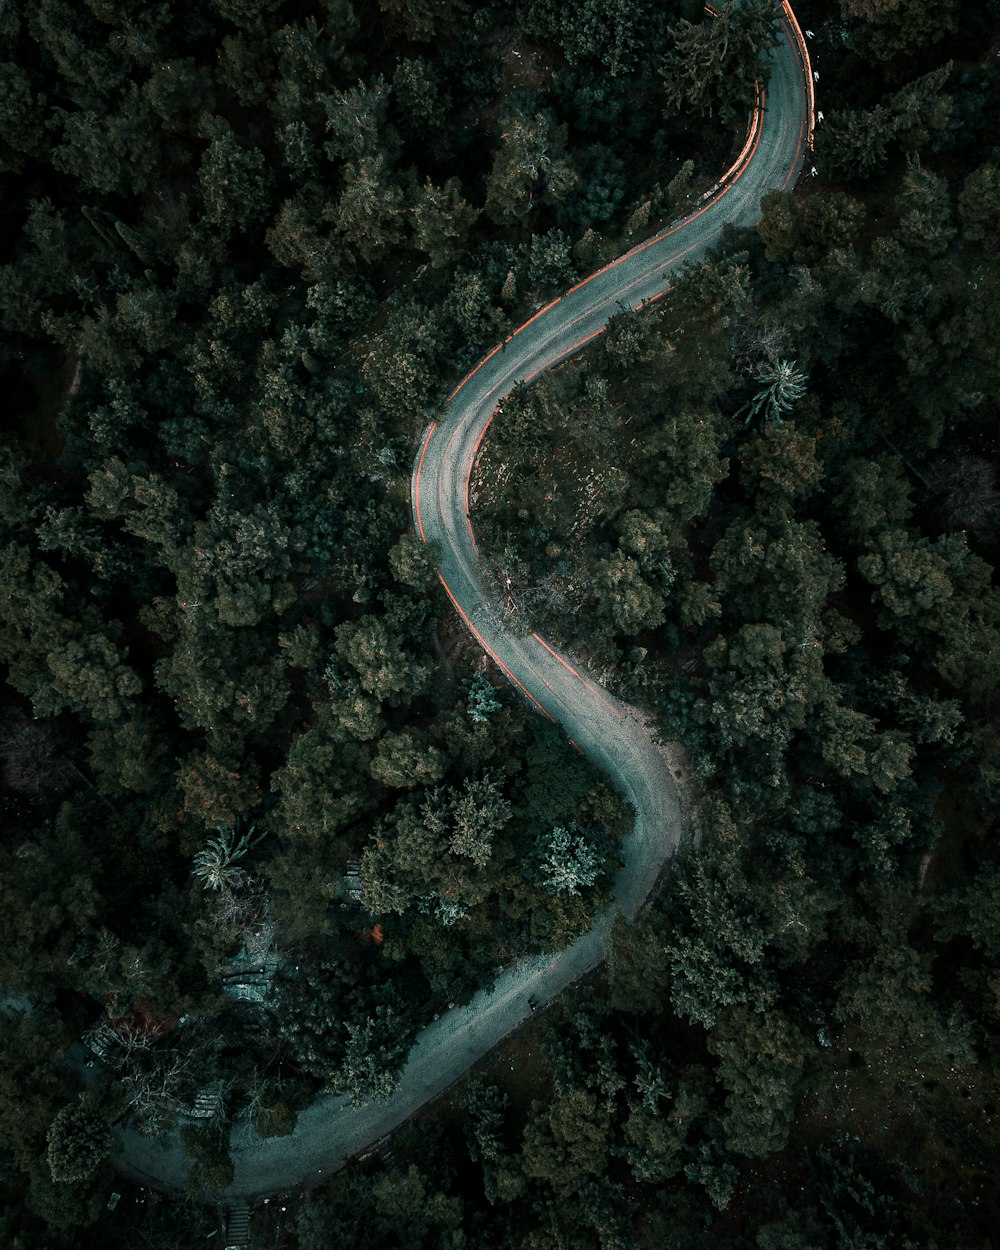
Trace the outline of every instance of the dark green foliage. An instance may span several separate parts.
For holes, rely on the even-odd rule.
[[[386,1098],[393,1092],[409,1051],[413,1031],[404,1027],[404,1022],[393,1008],[379,1006],[365,1021],[347,1025],[349,1036],[340,1065],[329,1081],[334,1092],[346,1093],[354,1105],[363,1105],[371,1101]]]
[[[412,1164],[404,1172],[376,1176],[355,1171],[346,1184],[332,1193],[319,1193],[305,1201],[296,1220],[297,1243],[301,1250],[324,1250],[332,1236],[343,1246],[360,1246],[370,1237],[389,1250],[398,1247],[413,1250],[460,1250],[465,1241],[461,1229],[463,1205],[460,1197],[442,1190],[423,1170]]]
[[[690,110],[708,117],[718,117],[725,125],[741,119],[753,105],[755,83],[763,78],[766,52],[779,41],[773,6],[763,0],[737,4],[731,0],[725,0],[716,13],[703,13],[695,23],[683,18],[671,31],[673,46],[664,58],[661,68],[668,115]]]
[[[96,1183],[81,1182],[75,1183],[62,1182],[53,1178],[47,1160],[41,1156],[32,1160],[27,1169],[29,1186],[27,1196],[27,1206],[43,1223],[48,1236],[57,1237],[59,1232],[72,1230],[69,1236],[78,1237],[81,1230],[93,1225],[98,1219],[106,1200]],[[36,1241],[28,1241],[24,1247],[38,1245]]]
[[[721,1059],[717,1075],[728,1090],[726,1115],[723,1120],[727,1147],[736,1153],[753,1157],[764,1157],[781,1149],[787,1141],[809,1049],[800,1031],[778,1010],[762,1016],[750,1013],[746,1008],[734,1008],[718,1020],[709,1042],[709,1049]]]
[[[902,3],[889,5],[873,3],[868,0],[841,0],[840,6],[844,18],[852,23],[851,42],[861,56],[882,63],[903,59],[939,42],[945,34],[954,31],[960,19],[960,8],[954,0],[933,4],[925,0],[906,0]]]
[[[109,1155],[112,1145],[112,1132],[106,1119],[97,1109],[84,1104],[63,1108],[54,1119],[46,1135],[48,1146],[46,1155],[53,1180],[58,1183],[72,1185],[91,1180]]]
[[[885,165],[887,157],[887,148],[892,132],[891,128],[892,114],[887,107],[879,105],[869,110],[845,109],[832,112],[824,122],[817,145],[817,155],[831,175],[841,181],[855,185],[870,177]]]
[[[658,44],[662,47],[664,20],[661,7],[642,0],[615,0],[611,3],[589,0],[570,9],[551,0],[526,5],[523,19],[529,32],[556,43],[570,65],[599,63],[612,79],[635,70],[641,61],[655,56]]]
[[[186,1182],[186,1191],[189,1197],[197,1199],[206,1198],[228,1187],[233,1180],[234,1168],[225,1145],[214,1130],[202,1130],[188,1126],[181,1129],[181,1137],[185,1155],[194,1161]]]
[[[513,107],[503,119],[499,142],[487,186],[485,212],[499,224],[516,223],[534,206],[536,193],[548,204],[557,204],[568,197],[579,183],[579,175],[566,154],[567,129],[558,124],[551,113],[539,111],[532,113]]]

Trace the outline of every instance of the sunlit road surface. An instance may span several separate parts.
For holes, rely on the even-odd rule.
[[[615,881],[613,911],[600,916],[592,929],[559,955],[528,959],[502,973],[491,991],[443,1014],[419,1035],[395,1094],[384,1102],[353,1109],[343,1098],[324,1097],[299,1116],[294,1135],[263,1140],[243,1121],[234,1128],[231,1146],[236,1170],[234,1183],[221,1199],[277,1193],[302,1181],[311,1184],[394,1129],[452,1084],[531,1013],[530,1001],[543,1005],[601,962],[613,912],[632,917],[685,835],[685,820],[671,767],[672,748],[658,744],[638,714],[600,687],[588,673],[536,635],[517,637],[502,626],[483,583],[468,507],[468,485],[478,448],[497,405],[518,383],[529,381],[597,336],[622,305],[634,309],[666,292],[673,272],[685,264],[699,261],[727,224],[751,225],[759,218],[760,199],[767,190],[791,187],[801,168],[811,136],[812,82],[805,45],[786,4],[782,41],[773,54],[771,73],[740,156],[712,194],[691,215],[580,284],[528,321],[457,386],[440,416],[420,440],[411,487],[414,523],[422,539],[437,543],[439,575],[454,607],[495,662],[544,716],[559,723],[578,747],[607,774],[636,811],[635,827],[622,844],[623,866]],[[182,1157],[176,1133],[150,1140],[126,1130],[117,1162],[122,1171],[162,1188],[182,1188],[191,1164]]]

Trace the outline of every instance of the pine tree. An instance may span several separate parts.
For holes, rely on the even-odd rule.
[[[753,376],[756,381],[765,385],[750,401],[745,423],[749,424],[753,418],[763,413],[763,420],[780,422],[807,390],[807,380],[804,374],[795,367],[795,362],[782,359],[763,363],[754,370]]]
[[[204,889],[215,891],[232,890],[244,884],[249,877],[244,867],[237,866],[237,861],[241,859],[264,838],[264,831],[254,838],[255,826],[251,825],[235,844],[236,831],[231,828],[220,827],[217,832],[218,836],[210,839],[206,847],[195,856],[193,874],[201,880]]]
[[[581,834],[576,826],[558,826],[542,837],[540,847],[544,856],[542,864],[542,878],[546,889],[553,894],[567,893],[573,895],[577,894],[581,888],[588,888],[596,882],[603,869],[603,862],[600,854]]]

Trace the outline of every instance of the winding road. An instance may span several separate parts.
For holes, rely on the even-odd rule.
[[[536,634],[521,638],[505,629],[483,584],[475,537],[468,513],[469,482],[477,452],[498,403],[519,383],[527,383],[599,335],[622,305],[635,309],[665,293],[677,268],[700,260],[726,224],[753,225],[764,192],[793,185],[810,144],[813,112],[812,75],[804,39],[787,0],[779,6],[783,32],[739,158],[694,212],[588,278],[535,315],[493,351],[454,389],[439,419],[426,431],[416,457],[411,487],[413,519],[421,539],[437,544],[439,577],[457,612],[490,656],[543,715],[561,724],[575,744],[608,774],[636,811],[635,827],[622,844],[623,866],[615,882],[613,908],[598,917],[594,927],[558,956],[528,959],[501,974],[493,988],[435,1020],[418,1036],[396,1092],[384,1102],[354,1109],[344,1098],[325,1096],[300,1115],[292,1136],[263,1140],[242,1120],[232,1133],[235,1182],[220,1198],[226,1202],[273,1193],[333,1170],[400,1125],[454,1082],[530,1014],[529,999],[543,1005],[603,960],[605,937],[617,911],[631,919],[686,834],[678,787],[682,767],[635,710],[621,703]],[[157,1188],[182,1189],[189,1168],[175,1132],[152,1140],[125,1129],[115,1161],[120,1171]]]

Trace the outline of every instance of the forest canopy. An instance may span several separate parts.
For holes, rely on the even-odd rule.
[[[736,146],[771,37],[773,6],[627,0],[501,5],[443,2],[26,0],[0,7],[0,367],[8,400],[0,438],[2,791],[0,1004],[3,1240],[13,1247],[187,1243],[185,1208],[120,1221],[105,1211],[113,1122],[156,1134],[182,1124],[195,1198],[229,1184],[226,1132],[237,1115],[278,1136],[322,1088],[362,1101],[390,1092],[417,1029],[524,954],[565,946],[606,899],[630,813],[618,795],[484,661],[435,588],[433,555],[409,530],[408,477],[416,437],[461,372],[544,301],[674,216],[711,185]],[[815,178],[766,198],[758,227],[732,235],[654,311],[620,317],[587,353],[513,397],[491,429],[473,488],[477,534],[529,620],[583,657],[692,755],[703,835],[634,928],[614,932],[606,975],[575,993],[533,1032],[535,1075],[477,1077],[442,1114],[402,1136],[398,1169],[359,1164],[298,1207],[297,1245],[475,1245],[684,1246],[982,1247],[995,1226],[997,971],[998,547],[996,5],[840,3],[796,6],[823,76]],[[99,1059],[84,1077],[78,1039]]]

